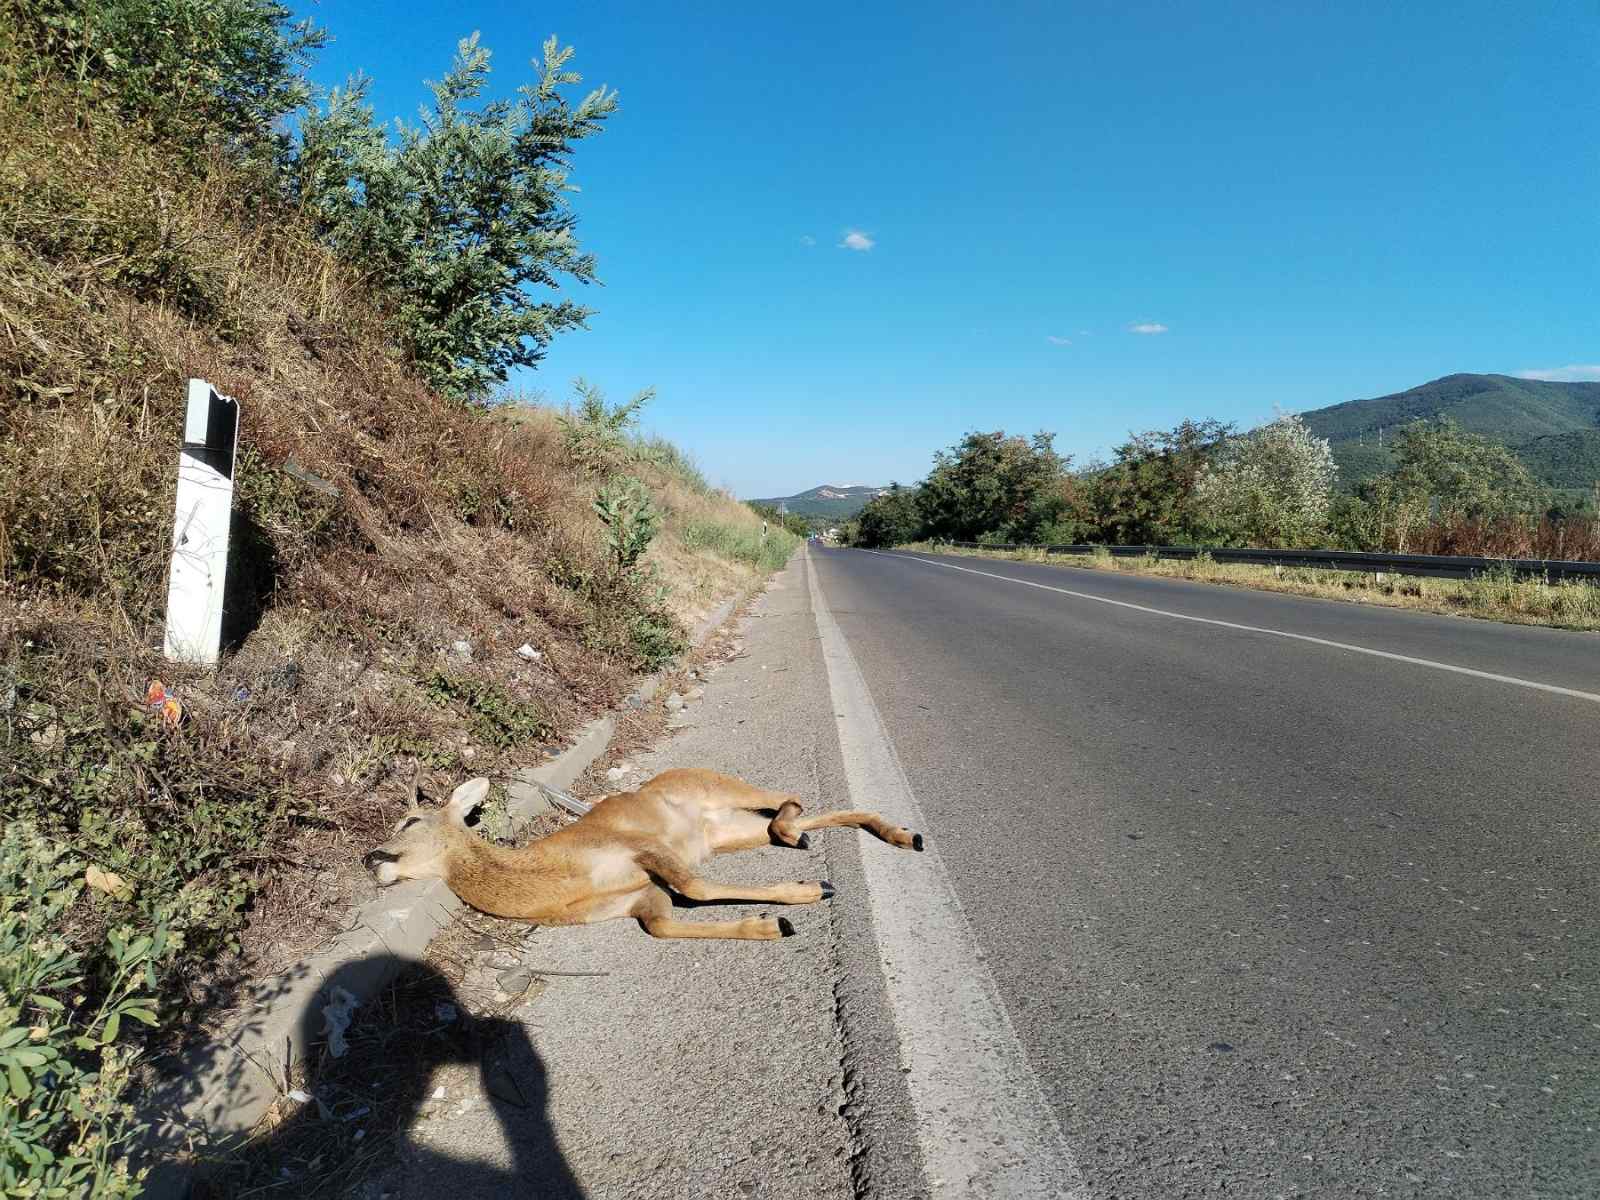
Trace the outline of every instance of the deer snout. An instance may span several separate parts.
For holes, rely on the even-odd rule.
[[[394,865],[398,860],[398,856],[380,848],[371,851],[362,858],[363,866],[373,875],[380,886],[386,886],[395,882],[398,874]]]

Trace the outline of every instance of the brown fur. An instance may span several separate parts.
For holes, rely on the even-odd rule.
[[[519,850],[493,846],[475,835],[465,822],[487,793],[488,779],[474,779],[458,787],[444,807],[426,811],[414,801],[390,840],[362,860],[384,886],[405,878],[441,878],[464,902],[491,915],[549,925],[575,925],[633,916],[653,936],[764,939],[786,936],[794,931],[786,919],[764,916],[728,921],[684,921],[672,917],[672,893],[692,902],[736,901],[807,905],[833,895],[826,882],[798,882],[770,886],[717,884],[698,875],[699,868],[714,854],[776,844],[805,847],[807,830],[830,827],[862,827],[892,845],[921,851],[923,838],[868,812],[846,811],[804,817],[796,797],[753,787],[736,778],[702,769],[675,769],[654,777],[635,791],[607,796],[578,821]]]

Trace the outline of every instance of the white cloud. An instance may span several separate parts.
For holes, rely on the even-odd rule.
[[[868,252],[875,246],[875,239],[863,231],[852,229],[846,231],[838,247],[860,252]]]
[[[1572,364],[1566,366],[1519,371],[1515,373],[1517,378],[1533,380],[1565,382],[1579,382],[1600,381],[1600,364]]]
[[[801,245],[807,247],[811,247],[816,245],[816,238],[810,235],[802,235],[799,240]]]
[[[1163,324],[1154,322],[1145,322],[1128,325],[1128,331],[1135,334],[1146,335],[1158,335],[1169,331],[1169,327]]]
[[[1048,335],[1047,340],[1050,344],[1060,346],[1068,346],[1072,344],[1071,339],[1060,337],[1053,335]]]

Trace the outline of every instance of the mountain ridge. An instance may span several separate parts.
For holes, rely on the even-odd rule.
[[[791,496],[753,499],[750,503],[782,508],[791,513],[802,516],[816,516],[845,520],[857,514],[872,498],[887,491],[886,487],[874,485],[824,483]]]
[[[1315,435],[1329,439],[1344,485],[1352,487],[1394,465],[1391,443],[1385,441],[1411,421],[1450,417],[1467,430],[1504,444],[1518,454],[1538,481],[1557,489],[1588,490],[1600,476],[1600,382],[1563,382],[1524,379],[1507,375],[1456,373],[1393,394],[1347,401],[1298,414]]]

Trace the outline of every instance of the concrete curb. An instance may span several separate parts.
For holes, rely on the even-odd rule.
[[[189,1193],[195,1168],[187,1164],[162,1160],[192,1145],[219,1148],[247,1136],[286,1087],[289,1074],[322,1032],[306,1020],[319,1000],[319,994],[337,971],[347,997],[327,997],[358,1009],[380,994],[408,964],[421,958],[431,940],[465,907],[440,880],[400,883],[355,909],[349,929],[285,972],[249,987],[248,1018],[221,1038],[185,1054],[181,1074],[139,1099],[140,1117],[151,1124],[144,1143],[153,1166],[144,1193],[148,1200],[183,1200]],[[569,747],[549,763],[515,772],[508,786],[508,810],[513,830],[554,807],[540,784],[567,790],[605,753],[616,731],[616,717],[607,713],[584,726]],[[691,646],[700,647],[755,591],[725,599],[690,635]],[[623,703],[641,709],[661,687],[661,676],[648,677]]]

